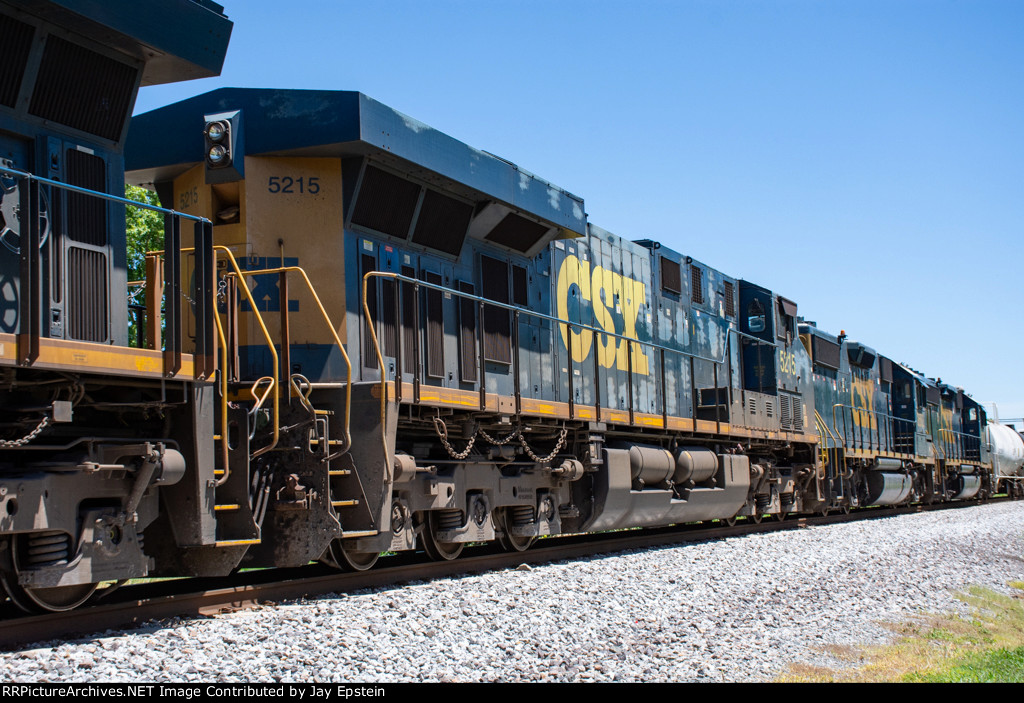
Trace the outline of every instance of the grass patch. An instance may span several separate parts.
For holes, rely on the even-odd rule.
[[[971,607],[972,615],[966,618],[956,615],[925,615],[897,625],[887,625],[898,635],[895,643],[881,647],[830,647],[822,651],[846,665],[839,668],[801,664],[793,665],[781,681],[796,682],[1024,682],[1024,582],[1012,582],[1010,586],[1022,592],[1004,595],[985,588],[973,587],[957,597]]]

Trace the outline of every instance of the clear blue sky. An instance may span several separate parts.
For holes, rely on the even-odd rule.
[[[564,0],[383,2],[220,0],[235,26],[222,78],[141,90],[138,113],[222,86],[358,90],[475,147],[491,151],[582,197],[591,222],[630,239],[653,238],[726,272],[763,284],[797,301],[802,315],[968,391],[978,402],[998,402],[1001,417],[1024,417],[1024,339],[1020,324],[1024,258],[1024,3],[1019,0],[779,0],[775,2],[711,0],[637,1]]]

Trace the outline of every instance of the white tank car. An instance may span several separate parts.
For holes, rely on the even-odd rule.
[[[997,479],[1022,476],[1022,466],[1024,466],[1024,440],[1016,431],[1005,425],[989,423],[986,428],[986,440],[991,448],[991,455]]]

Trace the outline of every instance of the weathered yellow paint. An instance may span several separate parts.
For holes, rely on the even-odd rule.
[[[747,438],[782,439],[815,445],[820,441],[818,436],[813,434],[774,432],[737,427],[724,422],[719,425],[715,421],[696,420],[668,415],[666,428],[670,431],[697,432]],[[420,386],[420,402],[445,407],[479,408],[480,397],[478,392],[432,386]],[[545,416],[561,419],[570,419],[569,405],[565,403],[523,398],[521,402],[522,414],[527,415]],[[633,425],[662,429],[666,427],[664,416],[646,413],[633,413]],[[616,424],[630,424],[629,412],[604,408],[600,413],[601,421]],[[486,404],[488,411],[497,412],[498,408],[514,402],[514,398],[487,393]],[[597,410],[594,406],[575,404],[572,412],[576,419],[598,419]],[[413,384],[402,382],[402,403],[412,404]],[[394,400],[394,382],[387,382],[388,398]]]
[[[876,390],[874,381],[870,378],[864,378],[854,375],[851,384],[851,404],[855,409],[853,413],[853,422],[857,426],[873,430],[877,428],[877,421],[874,411],[874,395]]]
[[[630,339],[637,339],[636,324],[640,309],[646,299],[646,287],[644,283],[599,266],[592,269],[589,261],[582,261],[574,255],[567,255],[558,269],[556,287],[556,313],[559,318],[569,319],[568,303],[572,287],[576,285],[581,299],[590,302],[597,326],[612,334],[619,333]],[[616,368],[624,371],[629,367],[626,341],[602,334],[595,342],[593,331],[572,329],[572,360],[577,363],[585,362],[594,346],[599,365],[604,368]],[[649,375],[649,361],[643,346],[631,341],[632,371],[640,375]],[[563,344],[569,348],[569,325],[560,323],[559,328]],[[622,321],[622,332],[616,329],[617,319]]]
[[[335,158],[249,157],[245,157],[244,218],[247,256],[255,259],[284,260],[298,259],[298,265],[305,270],[340,338],[345,339],[345,265],[343,227],[341,162]],[[289,277],[289,299],[298,302],[298,311],[290,313],[290,333],[293,344],[334,344],[333,337],[327,329],[312,297],[297,278]],[[275,339],[279,334],[279,312],[264,313],[264,319]],[[259,330],[255,328],[248,335],[248,344],[263,344]],[[275,301],[272,307],[275,312],[280,305]],[[250,279],[250,289],[256,284]]]
[[[651,427],[664,428],[664,418],[660,415],[654,415],[642,413],[634,413],[634,424]]]
[[[140,377],[164,378],[163,352],[159,351],[97,344],[59,339],[41,338],[39,354],[32,368],[81,371],[87,368],[89,372],[104,374],[119,374]],[[0,334],[0,365],[17,366],[17,349],[16,336],[12,334]],[[192,380],[195,371],[193,355],[183,353],[180,371],[172,377],[176,380]]]
[[[940,415],[939,419],[940,423],[940,427],[942,430],[953,431],[953,414],[952,407],[948,407],[943,403],[940,408]],[[948,435],[946,439],[951,438]]]

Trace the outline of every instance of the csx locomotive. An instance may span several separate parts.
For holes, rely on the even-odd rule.
[[[317,559],[355,570],[370,568],[381,552],[422,549],[435,559],[454,559],[468,543],[496,540],[510,550],[525,550],[539,536],[711,520],[725,520],[983,497],[995,489],[983,408],[962,392],[801,319],[795,302],[650,240],[631,242],[588,223],[583,200],[496,156],[474,149],[356,92],[220,89],[128,120],[137,86],[217,74],[232,25],[209,0],[77,2],[0,0],[4,80],[0,87],[0,146],[3,150],[0,351],[0,577],[12,601],[25,609],[62,610],[80,605],[97,590],[139,576],[222,575],[240,567],[299,566]],[[155,189],[165,206],[165,247],[147,254],[145,282],[126,281],[124,203],[117,197],[125,180]]]

